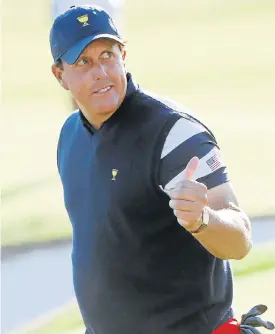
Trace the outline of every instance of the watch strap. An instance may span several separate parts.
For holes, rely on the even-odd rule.
[[[203,209],[201,216],[200,222],[201,222],[200,226],[194,231],[189,232],[192,234],[196,234],[200,232],[208,226],[208,223],[205,223],[204,219],[205,209]]]

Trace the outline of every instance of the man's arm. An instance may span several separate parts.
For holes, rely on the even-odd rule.
[[[210,253],[219,258],[226,259],[240,259],[247,255],[251,247],[251,226],[247,215],[238,207],[238,203],[227,174],[227,170],[214,137],[201,125],[184,118],[178,121],[170,131],[165,142],[161,158],[159,178],[161,188],[171,197],[170,204],[180,224],[190,232],[196,231],[201,224],[202,211],[206,209],[209,216],[209,222],[208,227],[193,235]],[[198,156],[199,158],[191,158]]]
[[[211,251],[209,250],[212,254],[220,258],[235,259],[241,259],[247,255],[252,246],[251,224],[249,219],[245,212],[239,208],[237,199],[232,188],[232,183],[226,183],[211,189],[207,192],[210,222],[209,223],[209,230],[206,229],[200,233],[197,234],[196,238],[207,250],[212,244],[215,245]],[[214,239],[218,240],[218,243],[213,243]],[[207,236],[208,232],[211,235]]]
[[[213,255],[222,259],[241,259],[247,255],[252,246],[251,235],[251,225],[248,217],[238,206],[237,200],[230,183],[225,183],[209,190],[201,187],[194,180],[194,183],[182,183],[178,189],[170,192],[171,199],[170,205],[174,210],[180,224],[190,232],[194,231],[198,228],[200,224],[199,220],[203,209],[207,210],[209,214],[209,220],[208,227],[204,229],[200,232],[192,235]],[[186,186],[188,190],[193,188],[198,195],[191,198],[185,190]],[[186,203],[185,198],[189,199],[191,203]],[[204,202],[201,198],[205,198]]]

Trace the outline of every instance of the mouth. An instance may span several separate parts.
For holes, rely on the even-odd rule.
[[[113,86],[111,85],[109,85],[105,87],[98,90],[94,91],[94,94],[101,95],[99,94],[104,94],[108,92],[112,89]]]

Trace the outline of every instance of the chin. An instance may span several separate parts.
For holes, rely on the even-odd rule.
[[[111,101],[113,102],[105,103],[99,103],[96,109],[97,109],[98,113],[109,113],[111,114],[115,112],[119,107],[120,106],[119,101]]]
[[[116,104],[112,104],[104,106],[99,106],[97,110],[97,113],[102,114],[110,114],[110,115],[114,113],[118,108],[119,106]]]

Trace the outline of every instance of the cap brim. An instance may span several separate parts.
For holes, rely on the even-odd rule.
[[[62,61],[63,61],[69,64],[74,64],[79,57],[83,50],[92,42],[98,39],[105,38],[111,39],[116,41],[123,45],[124,45],[123,41],[117,36],[112,35],[108,34],[102,34],[94,36],[89,36],[84,38],[79,41],[68,50],[60,57]]]

